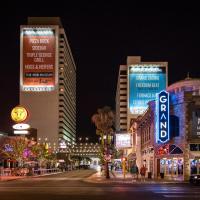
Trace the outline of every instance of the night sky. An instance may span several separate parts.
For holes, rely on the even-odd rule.
[[[169,66],[169,84],[185,78],[188,71],[191,77],[200,77],[199,63],[200,45],[200,13],[195,5],[168,6],[164,4],[160,5],[145,4],[139,5],[130,0],[132,4],[127,1],[109,1],[99,4],[95,1],[85,1],[72,1],[75,3],[68,1],[64,4],[56,4],[57,2],[45,4],[40,1],[28,2],[21,4],[16,4],[1,6],[0,11],[1,20],[0,43],[0,57],[1,61],[0,86],[1,95],[0,100],[0,130],[8,132],[11,130],[11,124],[10,113],[11,109],[19,103],[19,70],[20,66],[19,53],[19,35],[20,25],[27,24],[27,17],[30,16],[60,16],[67,35],[77,68],[77,135],[95,139],[95,128],[91,121],[91,116],[96,112],[97,108],[107,105],[115,110],[115,96],[119,64],[126,64],[126,60],[127,56],[142,56],[142,61],[167,61]]]

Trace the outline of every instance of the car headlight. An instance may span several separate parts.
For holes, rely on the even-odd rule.
[[[195,176],[194,175],[194,179],[197,179],[199,177]]]

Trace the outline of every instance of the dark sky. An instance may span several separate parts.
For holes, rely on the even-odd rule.
[[[44,1],[28,1],[22,4],[1,5],[0,12],[1,20],[0,43],[0,58],[1,62],[0,85],[1,96],[0,101],[0,130],[5,131],[9,131],[12,123],[10,119],[10,112],[13,107],[18,104],[19,82],[19,28],[21,24],[27,24],[27,16],[60,16],[67,35],[77,68],[77,135],[93,138],[95,134],[95,127],[91,123],[91,116],[96,112],[97,108],[107,105],[115,109],[115,95],[119,64],[126,64],[126,60],[127,56],[135,55],[142,56],[142,61],[167,61],[169,65],[169,84],[185,78],[189,70],[191,77],[200,77],[199,63],[200,45],[200,13],[197,5],[180,5],[176,6],[163,4],[157,5],[147,4],[139,5],[132,1],[108,1],[102,2],[83,0],[85,1],[65,1],[65,4],[58,4],[59,1],[44,3]]]

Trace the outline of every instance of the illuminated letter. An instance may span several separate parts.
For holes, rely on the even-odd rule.
[[[162,111],[166,112],[166,105],[165,104],[161,104],[161,113]]]
[[[165,123],[161,122],[160,125],[161,130],[163,128],[167,128],[167,122],[163,122]]]
[[[164,118],[166,121],[166,117],[164,113],[163,113],[160,119],[162,120]]]
[[[167,132],[163,130],[161,132],[161,136],[160,134],[161,138],[163,138],[167,136]]]
[[[161,96],[160,99],[161,104],[162,103],[166,103],[167,100],[165,96]]]

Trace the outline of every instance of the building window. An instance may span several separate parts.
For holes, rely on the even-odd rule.
[[[120,75],[127,75],[127,71],[125,70],[121,70],[120,73]]]
[[[170,115],[170,132],[171,138],[176,137],[180,136],[179,135],[179,118],[178,117],[174,115]]]
[[[127,100],[126,99],[122,99],[122,100],[119,101],[121,102],[127,102]]]
[[[200,151],[200,144],[190,144],[190,151]]]
[[[127,106],[125,105],[120,105],[120,108],[127,108]]]

